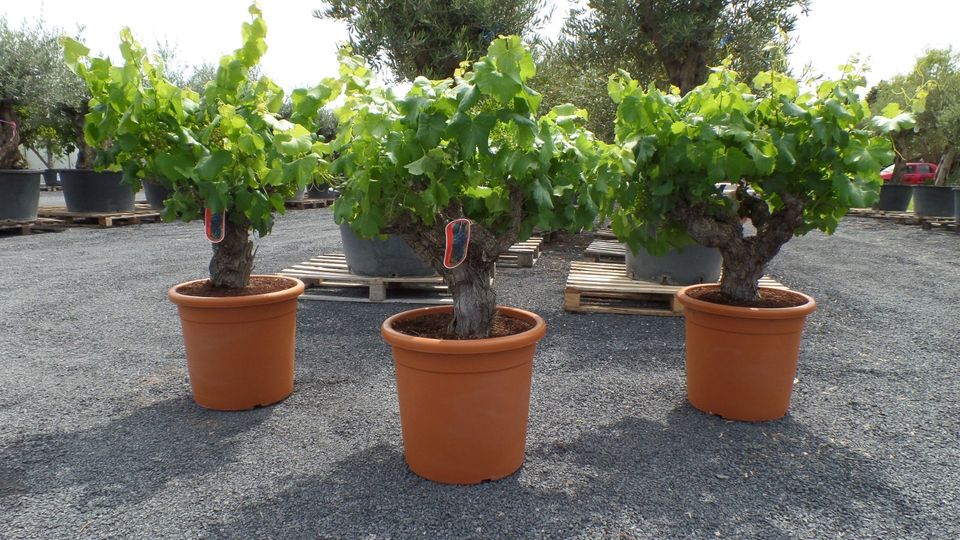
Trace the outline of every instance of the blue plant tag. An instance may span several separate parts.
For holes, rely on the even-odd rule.
[[[212,213],[209,208],[207,208],[204,215],[206,238],[213,243],[218,243],[222,241],[225,235],[225,228],[226,224],[225,215],[225,211],[218,213]]]
[[[445,227],[445,252],[443,262],[445,268],[452,269],[462,264],[467,255],[470,238],[470,221],[464,218],[460,218],[447,223]]]

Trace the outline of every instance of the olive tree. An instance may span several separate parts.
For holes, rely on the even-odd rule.
[[[387,68],[399,79],[412,80],[419,76],[435,79],[450,78],[463,60],[475,59],[483,54],[490,42],[500,35],[521,34],[540,23],[541,19],[538,15],[543,5],[543,0],[423,0],[419,1],[399,0],[328,0],[323,8],[315,11],[315,17],[346,21],[350,32],[350,45],[355,53],[362,57],[375,68]]]
[[[58,42],[60,31],[46,26],[43,21],[23,22],[19,28],[12,27],[5,18],[0,17],[0,169],[16,169],[26,167],[26,161],[20,149],[21,145],[35,152],[43,161],[47,161],[39,150],[67,150],[74,140],[72,118],[69,114],[71,105],[80,102],[83,94],[83,83],[63,64],[63,51]]]

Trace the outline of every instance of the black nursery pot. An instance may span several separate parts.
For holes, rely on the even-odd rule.
[[[27,221],[37,220],[41,182],[42,176],[40,171],[34,170],[0,170],[0,220]]]
[[[914,213],[919,216],[928,217],[953,217],[955,209],[954,206],[954,198],[951,187],[943,186],[916,186],[914,189]]]
[[[878,202],[876,208],[883,211],[897,211],[902,212],[907,210],[912,196],[913,196],[914,190],[912,185],[894,184],[884,184],[881,188]]]
[[[60,175],[66,207],[68,212],[83,213],[129,212],[135,209],[135,194],[131,187],[121,183],[122,173],[106,171],[100,172],[89,170],[61,170]]]

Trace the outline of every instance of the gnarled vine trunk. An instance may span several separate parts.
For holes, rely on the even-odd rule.
[[[522,217],[522,197],[518,189],[511,192],[511,214],[505,232],[493,234],[481,225],[473,223],[471,227],[470,241],[466,257],[461,265],[453,269],[448,269],[443,266],[445,243],[444,222],[429,227],[413,222],[406,215],[391,226],[390,231],[404,239],[423,260],[430,263],[441,275],[452,293],[454,305],[453,319],[448,329],[449,333],[461,339],[488,338],[496,311],[496,296],[492,281],[497,257],[517,241]],[[455,218],[463,216],[462,208],[453,207],[446,210],[446,214]]]
[[[754,301],[760,299],[758,281],[763,275],[768,264],[784,244],[792,238],[795,229],[802,224],[803,200],[784,194],[782,195],[784,206],[771,214],[766,202],[747,193],[745,184],[741,184],[737,190],[738,214],[708,215],[704,204],[684,205],[675,210],[673,217],[687,224],[687,231],[693,239],[702,245],[719,249],[723,257],[723,271],[720,283],[720,291],[730,298],[741,301]],[[744,237],[741,217],[750,218],[757,231],[756,236]]]
[[[247,286],[253,269],[255,252],[253,243],[250,238],[249,223],[244,217],[230,217],[226,223],[224,237],[221,242],[212,244],[213,254],[209,267],[210,278],[213,286],[227,288],[243,288]]]

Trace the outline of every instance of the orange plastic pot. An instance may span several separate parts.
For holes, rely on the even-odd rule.
[[[281,291],[256,295],[220,298],[189,296],[178,293],[177,289],[194,281],[175,286],[169,290],[168,297],[176,305],[181,319],[189,376],[194,400],[202,407],[218,410],[244,410],[279,402],[291,394],[293,389],[297,299],[304,292],[304,283],[292,278],[283,278],[290,282],[289,288]]]
[[[430,480],[450,484],[473,484],[509,476],[521,467],[524,457],[533,361],[537,342],[545,335],[546,327],[544,320],[536,314],[514,308],[498,307],[499,313],[532,322],[534,328],[512,336],[472,340],[449,340],[415,337],[397,332],[393,327],[395,322],[441,311],[452,311],[451,305],[411,310],[392,316],[383,323],[380,333],[393,349],[405,459],[413,473]]]
[[[806,316],[813,312],[816,306],[815,301],[807,295],[790,291],[806,300],[804,305],[786,308],[749,308],[717,304],[692,298],[688,293],[694,289],[716,287],[716,284],[686,286],[676,294],[684,309],[686,337],[686,368],[688,401],[697,409],[732,420],[762,421],[780,418],[787,412],[795,378],[801,336]]]

